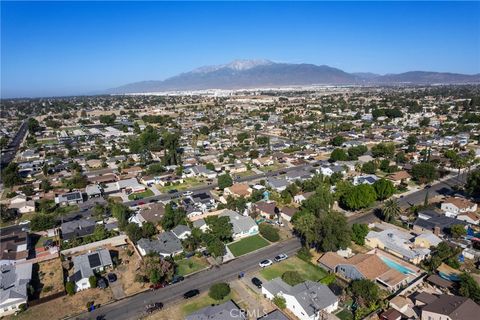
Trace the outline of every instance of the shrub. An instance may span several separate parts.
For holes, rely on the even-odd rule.
[[[312,254],[311,256],[310,250],[306,247],[302,247],[297,253],[297,257],[307,262],[311,262]]]
[[[212,299],[217,300],[221,300],[225,298],[229,293],[230,295],[230,288],[228,284],[226,283],[218,283],[211,286],[209,291],[209,295]]]
[[[23,304],[20,304],[18,308],[19,308],[20,312],[22,312],[26,310],[27,308],[27,304],[25,303],[21,303]]]
[[[283,273],[282,277],[281,277],[283,281],[291,286],[294,286],[300,283],[304,282],[304,280],[302,276],[296,271],[287,271]]]
[[[90,287],[92,288],[96,288],[97,286],[97,279],[95,275],[91,275],[93,276],[90,276],[88,280],[89,280]]]
[[[286,307],[286,299],[281,296],[275,295],[277,296],[274,296],[273,300],[272,300],[275,305],[281,309],[285,309]]]
[[[74,295],[75,293],[75,284],[71,281],[70,281],[66,283],[65,288],[66,291],[68,295]]]
[[[259,231],[260,233],[263,237],[271,242],[275,242],[279,240],[280,239],[279,235],[278,230],[271,225],[270,224],[262,223],[259,227]]]

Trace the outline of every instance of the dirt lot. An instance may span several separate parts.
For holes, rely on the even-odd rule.
[[[41,291],[40,294],[40,298],[41,298],[60,292],[64,291],[63,278],[63,272],[61,263],[60,258],[56,258],[38,263],[38,278],[40,282]]]
[[[140,259],[134,252],[133,248],[129,245],[124,247],[119,247],[112,249],[118,251],[119,255],[120,264],[113,272],[117,275],[118,279],[117,281],[121,282],[124,291],[126,296],[148,289],[148,285],[134,281],[138,269],[140,264]],[[131,256],[127,255],[128,251],[133,252]]]
[[[15,317],[11,317],[11,319],[30,320],[48,319],[50,320],[59,319],[70,316],[86,311],[86,303],[93,300],[96,305],[100,304],[104,304],[113,299],[113,298],[110,288],[104,290],[100,289],[90,289],[79,292],[72,296],[67,296],[60,298],[32,307]]]

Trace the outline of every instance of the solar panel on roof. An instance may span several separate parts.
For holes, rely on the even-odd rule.
[[[91,268],[95,268],[101,265],[101,264],[98,252],[94,254],[88,256],[89,263]]]

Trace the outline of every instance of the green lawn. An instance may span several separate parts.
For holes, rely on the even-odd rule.
[[[243,239],[236,242],[232,243],[228,246],[230,250],[235,257],[237,257],[256,250],[269,245],[269,242],[259,235],[255,235]]]
[[[183,304],[182,309],[184,316],[188,315],[192,313],[208,306],[210,306],[213,304],[220,304],[232,299],[231,294],[225,297],[223,300],[219,301],[215,300],[211,298],[207,294],[199,297],[194,298],[190,301],[186,303]]]
[[[274,171],[282,169],[286,167],[284,164],[276,163],[275,164],[267,166],[261,167],[258,169],[261,170],[263,172],[267,172]]]
[[[188,259],[184,259],[177,261],[176,260],[177,268],[176,273],[179,275],[184,276],[200,270],[205,268],[209,265],[205,258],[193,257],[192,257]]]
[[[129,200],[137,200],[142,199],[144,198],[153,196],[155,194],[149,189],[146,190],[146,191],[139,193],[130,194],[128,197]]]
[[[180,191],[190,189],[205,184],[202,178],[190,177],[185,179],[184,178],[184,183],[180,184],[176,184],[165,186],[157,185],[157,188],[160,192],[165,193],[173,189],[179,190]]]
[[[324,278],[328,274],[324,270],[319,267],[312,264],[306,262],[302,260],[297,257],[293,256],[279,263],[275,263],[271,266],[267,267],[260,271],[261,276],[267,280],[271,280],[278,277],[282,276],[284,272],[289,271],[296,271],[305,279],[314,281],[318,281]]]
[[[351,311],[344,309],[342,311],[336,314],[337,317],[342,320],[349,320],[353,319],[353,315],[352,315]]]
[[[231,175],[241,176],[239,177],[244,177],[251,176],[257,174],[252,170],[247,170],[247,171],[239,173],[233,174]]]

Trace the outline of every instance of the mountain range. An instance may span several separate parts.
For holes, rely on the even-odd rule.
[[[342,70],[325,65],[282,63],[278,63],[267,60],[236,60],[227,64],[203,67],[162,80],[156,80],[137,82],[106,90],[112,94],[135,93],[213,89],[240,89],[278,87],[310,85],[388,85],[411,84],[415,85],[438,84],[455,84],[480,83],[480,74],[469,75],[453,73],[418,71],[413,71],[397,74],[390,74],[382,75],[371,73],[348,73]]]

